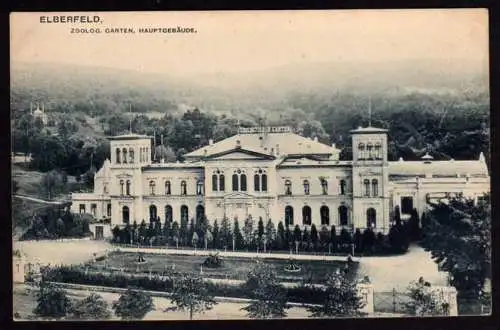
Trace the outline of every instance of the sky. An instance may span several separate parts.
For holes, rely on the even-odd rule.
[[[488,12],[483,9],[435,9],[425,10],[283,11],[213,12],[122,12],[80,13],[84,15],[99,16],[103,22],[90,24],[76,23],[40,23],[40,16],[64,15],[65,13],[10,13],[10,34],[11,60],[17,62],[46,62],[101,66],[190,77],[200,74],[227,73],[239,73],[305,63],[359,61],[408,61],[424,59],[438,59],[463,60],[479,63],[488,63]],[[139,28],[169,28],[178,26],[196,29],[197,33],[181,34],[150,34],[138,33]],[[69,32],[73,28],[100,28],[101,34],[78,34]],[[105,28],[134,28],[136,34],[105,33]]]

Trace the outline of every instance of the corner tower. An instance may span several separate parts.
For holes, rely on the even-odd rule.
[[[151,164],[151,151],[152,145],[151,137],[143,135],[133,134],[127,134],[110,138],[111,168],[111,190],[112,216],[111,218],[112,226],[119,225],[132,224],[135,219],[139,224],[143,217],[142,212],[142,197],[143,193],[142,180],[142,167],[147,166]]]
[[[364,128],[360,127],[350,132],[352,137],[353,171],[352,179],[353,195],[353,217],[354,227],[362,230],[370,226],[374,231],[386,233],[389,231],[389,217],[390,213],[389,204],[388,180],[387,139],[387,130],[369,126]]]

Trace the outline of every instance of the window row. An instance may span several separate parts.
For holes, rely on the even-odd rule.
[[[382,147],[381,143],[377,143],[374,145],[371,143],[367,143],[366,146],[363,142],[358,145],[358,159],[378,160],[383,159],[382,151]]]
[[[204,195],[204,186],[203,181],[199,180],[196,183],[196,195]],[[156,182],[152,179],[149,183],[149,194],[153,196],[156,195]],[[180,194],[183,195],[188,195],[187,184],[185,180],[182,180],[180,184]],[[171,195],[171,184],[170,180],[165,182],[165,187],[164,194],[167,195]]]
[[[180,217],[179,221],[184,222],[189,222],[189,208],[185,205],[180,206]],[[149,221],[154,221],[158,220],[159,216],[158,209],[156,205],[149,205]],[[164,209],[164,219],[166,222],[170,222],[174,221],[173,216],[173,209],[171,205],[166,205]],[[130,223],[130,210],[128,206],[122,206],[122,222],[125,224]],[[198,205],[196,208],[196,220],[200,220],[201,218],[205,216],[205,211],[204,206]]]
[[[346,180],[343,179],[339,181],[339,194],[341,195],[345,195],[346,193],[346,189],[347,185]],[[321,179],[320,184],[321,182],[321,187],[322,193],[323,195],[327,195],[329,194],[328,187],[328,181],[324,179]],[[292,183],[290,180],[286,180],[285,183],[285,195],[292,195]],[[303,180],[303,190],[305,195],[310,195],[310,184],[309,180]]]
[[[134,149],[132,148],[126,149],[128,148],[116,148],[116,163],[119,164],[125,164],[130,163],[130,164],[134,163]],[[141,146],[139,156],[140,154],[140,162],[148,162],[149,160],[149,148],[147,147],[142,147]]]
[[[90,214],[95,217],[97,216],[97,204],[93,203],[90,206]],[[85,214],[86,212],[86,205],[84,204],[79,204],[79,213],[81,214]],[[111,205],[109,202],[107,205],[106,216],[111,217]]]
[[[366,197],[377,197],[379,196],[378,185],[378,181],[377,179],[373,179],[372,178],[371,183],[369,179],[366,179],[363,181],[364,189],[363,195]]]
[[[232,191],[247,191],[247,178],[246,174],[236,174],[236,173],[232,175]],[[268,185],[267,174],[254,174],[254,191],[257,192],[261,191],[265,193],[268,189]],[[224,174],[212,174],[212,191],[225,191],[225,178]]]
[[[342,204],[338,209],[338,224],[341,226],[347,226],[349,223],[348,208]],[[320,209],[320,221],[321,225],[330,226],[330,212],[329,207],[324,205]],[[376,227],[376,210],[373,208],[368,208],[366,212],[366,221],[367,227]],[[302,208],[302,225],[312,225],[311,207],[307,206],[307,205]],[[288,226],[294,225],[294,210],[292,206],[285,206],[285,225]]]

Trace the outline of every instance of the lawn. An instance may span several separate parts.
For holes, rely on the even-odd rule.
[[[117,269],[123,267],[126,272],[144,272],[161,273],[172,268],[176,271],[185,273],[202,271],[204,276],[214,278],[224,278],[241,280],[245,280],[248,273],[255,263],[255,259],[231,257],[223,257],[224,263],[222,268],[209,268],[201,266],[207,257],[203,256],[173,255],[143,254],[147,263],[141,264],[136,263],[139,254],[128,252],[112,252],[105,261],[97,261],[92,267],[99,268],[104,267]],[[295,264],[301,268],[300,272],[295,273],[285,272],[284,267],[289,264],[289,260],[283,259],[275,259],[267,258],[260,261],[269,263],[276,271],[280,279],[290,281],[311,280],[316,283],[323,282],[328,274],[335,271],[339,268],[343,270],[347,263],[343,261],[318,261],[294,260]],[[354,263],[355,271],[357,268],[358,264]],[[356,271],[351,273],[355,276]]]

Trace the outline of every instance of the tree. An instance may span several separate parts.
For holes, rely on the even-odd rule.
[[[419,225],[420,219],[419,221],[418,211],[414,208],[413,208],[410,214],[410,219],[408,223],[408,225],[409,237],[411,241],[417,241],[420,237],[420,229]]]
[[[389,236],[389,241],[392,251],[396,253],[403,253],[407,251],[409,247],[409,240],[407,231],[405,225],[399,224],[395,224],[390,228],[388,236]]]
[[[237,218],[234,221],[233,231],[233,235],[235,243],[235,249],[238,250],[242,249],[244,246],[244,239],[239,226],[239,222]]]
[[[143,219],[138,229],[139,241],[142,244],[144,244],[145,240],[146,240],[148,231],[147,228],[146,222]]]
[[[216,248],[220,248],[219,231],[219,227],[216,219],[214,222],[213,227],[212,235],[213,239],[213,247]]]
[[[91,320],[99,320],[110,319],[111,315],[107,302],[99,295],[94,293],[89,296],[75,303],[71,310],[72,318],[78,319]]]
[[[63,183],[62,178],[58,172],[54,171],[51,171],[47,173],[42,177],[40,184],[43,191],[46,195],[49,200],[51,200],[61,191],[64,186]]]
[[[264,225],[262,217],[259,217],[259,219],[257,229],[257,240],[258,244],[256,245],[260,246],[263,242],[264,234],[265,232]]]
[[[362,236],[361,232],[359,228],[356,228],[355,232],[353,236],[353,242],[355,246],[355,252],[358,253],[362,252],[363,251],[363,247]]]
[[[113,226],[112,233],[113,237],[113,241],[117,243],[117,242],[121,242],[120,241],[121,230],[117,224],[114,228]]]
[[[336,229],[334,225],[331,226],[330,235],[330,244],[331,242],[333,252],[337,251],[338,249],[339,242],[338,241],[336,233]]]
[[[163,235],[165,238],[167,244],[168,244],[170,236],[171,236],[171,222],[167,220],[166,220],[163,226]]]
[[[282,221],[278,222],[276,238],[275,244],[275,248],[280,250],[286,248],[286,244],[285,229]]]
[[[311,226],[311,241],[313,246],[313,250],[315,251],[317,250],[318,236],[318,232],[316,227],[314,223]]]
[[[187,218],[181,218],[179,233],[180,237],[179,237],[181,241],[181,245],[183,245],[183,246],[187,244],[189,239],[188,234],[189,236],[188,226],[188,222]]]
[[[373,228],[366,228],[363,233],[362,241],[363,243],[363,252],[368,253],[373,253],[374,251],[375,244],[376,238],[375,234],[372,229]]]
[[[243,235],[246,247],[248,248],[252,248],[253,243],[254,239],[253,226],[253,220],[251,216],[249,215],[245,220],[245,221],[243,229]]]
[[[451,273],[451,284],[457,288],[459,296],[478,297],[482,292],[486,279],[491,279],[491,204],[489,195],[485,195],[476,203],[472,200],[461,198],[453,198],[446,202],[432,205],[432,210],[427,213],[428,225],[424,228],[422,245],[426,250],[431,252],[432,257],[442,270]]]
[[[65,230],[65,226],[64,221],[60,218],[59,217],[56,221],[56,233],[57,237],[64,237],[66,233]]]
[[[319,241],[321,245],[323,251],[327,250],[327,247],[329,243],[329,238],[330,234],[328,229],[327,226],[323,225],[319,233]]]
[[[193,238],[193,236],[196,231],[195,229],[194,218],[191,218],[188,228],[187,242],[190,246],[191,245],[194,243]],[[192,246],[195,247],[195,245]],[[198,236],[197,239],[198,241]]]
[[[248,305],[241,309],[246,311],[249,317],[254,318],[280,318],[286,316],[287,301],[286,292],[284,288],[279,282],[277,278],[277,273],[268,265],[259,261],[249,273],[244,286],[250,293],[252,300]]]
[[[338,271],[328,276],[325,284],[324,293],[324,300],[321,305],[309,307],[308,309],[311,313],[311,317],[352,317],[361,315],[360,310],[364,305],[362,299],[358,294],[356,283],[347,276]]]
[[[231,226],[227,217],[225,215],[221,221],[221,225],[219,235],[220,243],[221,248],[227,247],[231,247],[232,245],[232,233]]]
[[[136,319],[140,320],[144,318],[148,312],[154,310],[154,306],[153,301],[151,296],[145,292],[129,289],[124,293],[123,293],[117,301],[114,301],[112,307],[116,315],[123,320],[132,320]]]
[[[351,251],[349,250],[349,246],[352,242],[352,239],[350,233],[344,228],[343,227],[340,233],[339,242],[339,244],[343,251]]]
[[[37,295],[37,305],[34,311],[35,314],[44,317],[50,317],[58,319],[65,317],[71,308],[71,302],[64,290],[58,288],[48,284],[42,282],[40,289]]]
[[[172,224],[172,228],[171,233],[172,231],[172,237],[176,244],[176,246],[179,242],[180,238],[180,230],[179,225],[175,220]]]
[[[396,225],[401,225],[401,214],[400,209],[398,205],[395,206],[394,215],[394,221]]]
[[[203,311],[212,309],[216,303],[213,295],[209,292],[207,287],[202,278],[197,274],[188,274],[190,275],[185,275],[180,278],[175,280],[175,284],[170,298],[172,303],[176,305],[178,310],[189,311],[190,320],[193,320],[193,314],[203,312]]]
[[[411,282],[408,288],[408,295],[411,300],[405,304],[405,309],[409,315],[418,316],[444,316],[448,315],[449,307],[449,303],[439,298],[439,295],[433,294],[430,283],[425,281],[421,276],[418,281]]]

